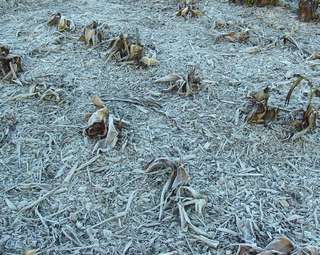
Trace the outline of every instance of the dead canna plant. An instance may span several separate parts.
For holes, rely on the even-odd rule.
[[[58,12],[50,16],[47,23],[49,26],[53,26],[57,27],[58,31],[61,32],[70,31],[74,29],[75,27],[73,22],[69,19],[68,19],[62,15],[62,14]]]
[[[190,17],[199,17],[204,15],[204,13],[199,9],[197,0],[180,0],[178,4],[177,9],[176,16],[180,16],[185,18]]]
[[[112,114],[110,114],[109,110],[100,97],[96,96],[92,96],[91,99],[92,102],[96,108],[96,111],[93,113],[88,113],[84,116],[88,119],[87,122],[87,127],[83,130],[84,135],[88,137],[97,141],[95,146],[94,151],[100,149],[104,149],[108,146],[115,147],[118,141],[121,130],[126,122],[120,119],[115,118]]]
[[[287,106],[290,102],[291,97],[293,92],[298,86],[302,84],[303,81],[306,81],[310,89],[310,91],[308,95],[308,98],[306,110],[298,111],[302,114],[298,114],[298,115],[295,120],[291,123],[299,132],[293,135],[292,134],[291,140],[295,140],[303,136],[303,135],[316,128],[316,123],[319,113],[317,109],[313,106],[313,100],[315,96],[318,97],[320,96],[320,88],[315,86],[313,81],[308,78],[308,77],[301,75],[297,75],[296,74],[297,78],[293,83],[287,94],[285,103]]]
[[[190,180],[190,177],[184,165],[176,161],[169,160],[165,158],[160,158],[150,161],[145,167],[145,173],[152,174],[162,172],[165,170],[170,170],[170,177],[166,182],[162,190],[160,198],[160,203],[159,220],[161,220],[163,215],[164,210],[165,210],[169,203],[169,199],[176,194],[177,190],[180,186],[188,184]]]
[[[298,16],[300,21],[307,22],[309,22],[318,18],[317,11],[319,5],[319,1],[317,0],[300,0],[299,3]]]
[[[106,33],[99,25],[96,21],[92,21],[91,23],[86,26],[85,27],[81,36],[80,37],[80,41],[84,41],[87,46],[95,46],[102,42],[102,41],[106,39]]]
[[[10,51],[9,47],[2,44],[0,44],[0,76],[3,80],[10,79],[14,80],[18,80],[17,73],[21,71],[22,71],[22,60],[21,56],[13,54],[10,53]]]
[[[162,174],[167,171],[169,171],[170,175],[163,187],[160,197],[159,221],[163,218],[164,211],[171,205],[174,213],[175,211],[178,215],[181,228],[184,231],[191,231],[190,236],[196,240],[206,244],[210,247],[217,248],[220,242],[210,239],[210,235],[193,224],[188,213],[188,208],[193,209],[196,214],[201,217],[207,202],[207,198],[188,185],[191,179],[185,166],[180,160],[170,160],[166,158],[158,158],[150,161],[145,167],[145,173],[149,175],[156,174]]]
[[[201,88],[201,81],[199,69],[194,65],[191,65],[187,67],[188,71],[185,75],[181,75],[174,73],[172,73],[156,80],[155,83],[165,83],[169,84],[169,88],[162,91],[166,92],[177,91],[178,95],[185,96],[190,96],[194,94],[200,90]]]
[[[134,37],[130,36],[127,34],[121,34],[118,36],[110,39],[110,43],[108,49],[106,63],[112,58],[114,58],[125,63],[130,64],[136,64],[140,66],[154,66],[159,64],[159,61],[148,53],[148,49],[141,43],[140,36],[138,28]]]
[[[266,87],[260,90],[249,94],[248,98],[247,96],[248,101],[245,106],[244,108],[240,109],[240,111],[246,114],[247,114],[245,119],[248,123],[253,124],[267,124],[272,121],[276,119],[279,113],[279,109],[275,107],[271,107],[268,105],[268,101],[270,96],[270,87]]]

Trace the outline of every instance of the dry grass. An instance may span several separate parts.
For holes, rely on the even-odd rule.
[[[299,23],[293,10],[278,7],[270,8],[245,8],[218,1],[207,1],[201,6],[208,16],[186,20],[174,17],[175,5],[166,0],[112,1],[73,1],[17,2],[8,9],[1,8],[0,34],[2,42],[11,46],[14,52],[23,56],[24,72],[21,76],[22,84],[0,82],[0,248],[4,254],[17,254],[26,249],[39,249],[41,254],[158,254],[175,250],[179,254],[234,254],[243,238],[237,229],[236,217],[253,222],[257,243],[262,247],[282,233],[299,245],[320,245],[319,135],[317,129],[294,142],[285,141],[287,126],[283,121],[277,121],[268,126],[251,126],[238,119],[237,113],[247,93],[267,86],[271,87],[270,105],[283,107],[286,94],[296,72],[313,78],[319,74],[319,60],[308,60],[308,54],[317,51],[320,43],[318,24]],[[203,218],[190,214],[193,224],[207,232],[211,239],[220,242],[217,249],[210,248],[180,229],[176,211],[166,210],[160,223],[158,219],[160,195],[165,178],[161,176],[145,176],[143,166],[152,159],[162,156],[172,159],[181,158],[189,170],[192,186],[207,197],[208,204]],[[138,27],[142,42],[156,48],[159,67],[144,69],[112,62],[105,64],[105,46],[89,49],[78,40],[82,28],[93,19],[108,24],[113,31],[133,33]],[[81,132],[86,125],[83,114],[95,110],[88,97],[99,94],[115,116],[123,118],[131,124],[124,129],[117,148],[97,155],[92,153],[93,145],[85,140]],[[183,97],[170,93],[161,93],[163,87],[153,81],[171,72],[183,73],[188,62],[198,65],[204,78],[215,82],[191,97]],[[61,12],[74,21],[77,28],[75,32],[61,34],[46,25],[48,13]],[[249,28],[250,38],[247,43],[215,43],[215,35]],[[60,101],[42,100],[38,95],[27,95],[33,85],[60,91]],[[305,102],[297,90],[289,106],[297,110]],[[298,47],[283,44],[281,39],[287,32],[298,43]],[[228,21],[225,26],[213,26],[220,20]]]

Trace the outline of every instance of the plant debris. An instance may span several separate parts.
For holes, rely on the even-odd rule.
[[[131,37],[126,34],[122,34],[110,40],[109,49],[107,55],[107,62],[112,58],[118,59],[116,60],[121,61],[130,64],[135,64],[143,66],[154,66],[159,64],[159,62],[154,56],[148,56],[151,54],[146,54],[147,48],[141,44],[139,32],[137,29],[135,37]]]
[[[178,4],[178,11],[176,12],[176,16],[189,17],[199,17],[204,15],[204,13],[199,9],[197,0],[181,0]]]
[[[275,254],[282,255],[293,255],[294,247],[294,246],[293,242],[283,235],[282,237],[277,238],[272,241],[263,249],[258,247],[253,244],[240,244],[236,255],[271,255]]]
[[[21,56],[13,54],[10,53],[10,49],[7,46],[0,44],[0,76],[3,80],[10,79],[14,80],[18,80],[17,73],[21,71],[22,71],[22,60]]]
[[[90,24],[85,27],[81,36],[80,35],[80,40],[86,42],[84,43],[88,46],[95,46],[100,43],[104,40],[106,39],[106,33],[100,27],[99,29],[99,25],[96,21],[92,21]]]
[[[229,3],[237,4],[241,5],[252,6],[264,7],[265,6],[276,6],[278,4],[279,0],[229,0]]]
[[[234,31],[217,35],[215,41],[218,42],[227,42],[236,43],[234,42],[244,43],[248,42],[248,41],[250,38],[249,31],[247,30],[239,32],[234,32]]]
[[[74,29],[74,27],[75,27],[73,22],[65,17],[60,13],[56,13],[49,17],[47,24],[50,26],[55,26],[57,27],[59,32],[61,32],[70,31]]]
[[[270,91],[269,87],[267,87],[255,92],[251,93],[248,97],[248,101],[245,106],[245,107],[240,110],[241,111],[247,115],[245,119],[248,123],[253,124],[266,124],[276,119],[279,113],[279,109],[277,108],[268,106],[269,93]]]
[[[174,73],[172,73],[168,75],[158,79],[154,82],[159,83],[169,83],[169,88],[165,90],[163,90],[164,92],[177,91],[178,94],[184,96],[190,96],[194,94],[200,90],[201,88],[201,79],[199,74],[199,70],[194,65],[190,65],[189,67],[188,65],[188,71],[186,75],[181,75]]]
[[[103,149],[109,145],[113,148],[115,147],[119,138],[119,135],[124,124],[124,121],[116,119],[111,113],[110,115],[109,109],[105,105],[99,96],[94,96],[90,98],[92,102],[95,106],[97,110],[93,113],[87,115],[88,119],[88,124],[84,131],[84,135],[92,139],[98,140],[94,150]]]
[[[299,3],[299,7],[298,12],[299,20],[305,22],[309,22],[318,18],[317,11],[319,5],[319,1],[317,0],[300,0]]]
[[[316,128],[316,121],[318,117],[319,113],[313,105],[313,99],[315,96],[319,96],[319,88],[314,86],[313,82],[308,78],[304,76],[300,75],[297,75],[298,77],[296,81],[293,84],[288,92],[285,103],[288,105],[290,101],[293,92],[295,88],[296,88],[303,82],[301,81],[306,81],[310,88],[310,91],[308,97],[307,107],[305,111],[302,111],[302,114],[295,119],[292,124],[299,132],[293,135],[292,135],[291,139],[294,140],[298,139],[311,130]]]
[[[160,197],[160,201],[159,220],[162,219],[165,209],[172,205],[173,209],[178,211],[181,229],[184,231],[192,230],[195,234],[189,234],[194,238],[199,241],[204,243],[210,247],[217,248],[219,244],[219,242],[210,239],[208,234],[193,224],[186,210],[190,206],[194,208],[194,210],[198,216],[202,216],[205,207],[207,203],[206,201],[206,197],[202,195],[194,189],[189,186],[188,185],[191,179],[185,166],[180,161],[174,161],[164,158],[159,158],[151,161],[145,166],[145,173],[150,174],[161,173],[168,170],[171,172],[169,178],[164,185]]]

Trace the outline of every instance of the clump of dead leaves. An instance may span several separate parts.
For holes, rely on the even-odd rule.
[[[284,236],[282,236],[277,238],[272,241],[264,248],[257,247],[255,244],[240,244],[237,252],[236,255],[319,255],[320,250],[318,248],[314,247],[307,247],[301,248],[299,247],[295,248],[295,246],[291,240]]]
[[[240,110],[247,115],[245,119],[248,123],[253,124],[266,124],[276,119],[278,115],[279,111],[279,109],[277,108],[268,106],[268,102],[270,95],[270,87],[266,87],[260,90],[249,94],[248,99],[248,101],[244,108]]]
[[[320,97],[320,88],[316,87],[315,86],[313,82],[308,78],[304,76],[300,75],[298,75],[298,77],[291,87],[287,95],[285,103],[288,105],[293,92],[301,83],[302,85],[302,81],[306,81],[309,87],[310,87],[310,91],[308,95],[308,100],[306,110],[299,110],[295,120],[290,124],[295,127],[299,132],[295,134],[292,135],[291,140],[295,140],[301,137],[308,132],[316,128],[316,122],[319,115],[319,111],[313,106],[313,98],[316,97]]]
[[[73,22],[65,17],[60,13],[56,13],[49,17],[47,24],[50,26],[53,26],[57,27],[58,31],[61,32],[70,31],[74,29],[75,27]]]
[[[199,17],[204,15],[202,11],[199,9],[197,0],[180,0],[178,4],[178,9],[176,13],[176,16],[181,16],[186,18],[189,17]]]
[[[86,42],[84,43],[88,46],[95,46],[102,42],[102,41],[106,39],[106,32],[102,28],[96,21],[92,21],[91,23],[84,27],[82,34],[80,37],[80,40]]]
[[[110,39],[110,43],[108,49],[106,63],[112,58],[114,58],[125,63],[130,64],[136,64],[142,66],[154,66],[159,64],[159,61],[153,56],[151,56],[151,52],[141,43],[139,32],[137,29],[134,37],[127,34],[121,34],[118,36]]]
[[[3,80],[10,79],[14,80],[18,80],[17,73],[21,71],[22,71],[22,60],[21,56],[13,54],[10,53],[10,50],[8,46],[1,44],[0,45],[0,76]]]
[[[164,211],[171,206],[173,211],[178,213],[180,222],[181,229],[184,231],[192,230],[195,234],[190,234],[193,238],[217,249],[218,242],[210,239],[207,233],[194,225],[191,220],[186,210],[191,206],[198,216],[202,216],[205,207],[207,203],[206,197],[202,195],[196,190],[189,186],[189,183],[191,179],[186,167],[181,161],[176,161],[165,158],[159,158],[150,161],[145,167],[145,173],[149,175],[156,174],[162,174],[167,171],[169,171],[170,175],[163,187],[160,197],[159,214],[159,221],[163,218]]]
[[[154,82],[159,83],[165,83],[169,84],[169,85],[168,89],[163,90],[164,92],[177,91],[178,94],[182,96],[190,96],[194,94],[200,90],[201,88],[201,80],[200,76],[199,71],[196,66],[192,65],[190,65],[186,74],[184,75],[173,73],[158,79]]]
[[[93,113],[87,113],[85,117],[88,119],[87,123],[87,127],[83,130],[84,135],[89,138],[97,141],[95,146],[94,151],[98,150],[102,150],[102,151],[108,147],[114,148],[118,141],[120,133],[126,122],[122,120],[116,118],[111,114],[110,114],[109,110],[100,97],[96,96],[92,96],[91,99],[92,102],[96,108],[96,111]]]

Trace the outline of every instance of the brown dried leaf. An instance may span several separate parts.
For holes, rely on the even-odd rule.
[[[265,253],[269,251],[277,252],[282,255],[287,255],[291,253],[294,249],[294,245],[291,240],[284,236],[285,237],[280,237],[274,240],[268,244],[265,248],[263,252],[259,253],[259,255],[265,255],[269,254],[271,255],[273,253]]]

